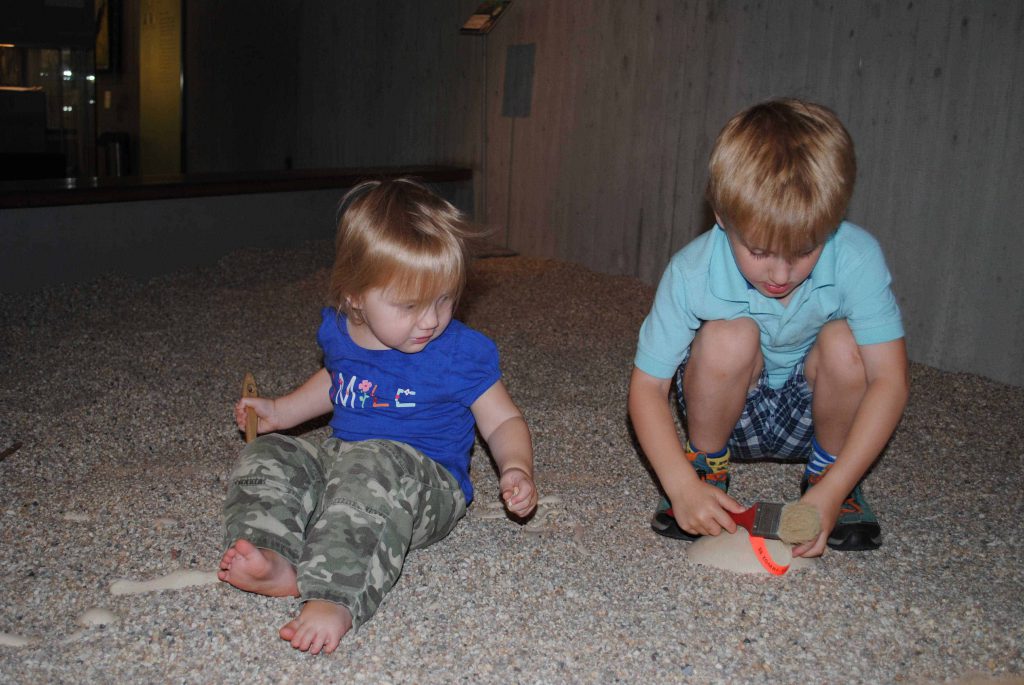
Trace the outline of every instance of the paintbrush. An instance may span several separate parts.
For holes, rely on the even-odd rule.
[[[797,502],[791,503],[780,503],[758,502],[741,513],[730,513],[734,521],[748,531],[750,535],[780,540],[788,544],[800,544],[814,539],[819,535],[821,528],[818,512],[813,506]]]

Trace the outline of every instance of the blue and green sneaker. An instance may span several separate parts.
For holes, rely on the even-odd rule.
[[[709,457],[707,453],[698,451],[692,451],[688,444],[686,456],[693,466],[701,480],[712,484],[727,493],[730,481],[729,472],[729,462],[730,452],[726,450],[724,455]],[[702,536],[689,534],[680,527],[674,517],[670,502],[663,496],[651,521],[652,530],[662,536],[691,542]]]
[[[874,513],[866,501],[858,483],[850,493],[841,506],[836,523],[827,540],[827,545],[832,549],[839,551],[866,551],[878,549],[882,543],[882,536],[880,526]],[[804,475],[800,488],[801,494],[821,480],[825,473],[818,475]]]

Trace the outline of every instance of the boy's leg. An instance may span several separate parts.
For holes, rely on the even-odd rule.
[[[812,408],[815,430],[814,448],[801,483],[801,493],[821,480],[836,457],[842,450],[867,387],[866,374],[855,339],[846,321],[832,321],[823,327],[805,363],[805,374],[813,392]],[[828,540],[829,547],[842,551],[857,551],[877,549],[881,544],[881,532],[877,519],[864,498],[859,483],[849,494],[840,508],[839,516]]]
[[[749,390],[757,386],[763,367],[763,360],[760,350],[760,332],[754,320],[743,318],[729,321],[708,321],[699,329],[677,381],[677,389],[682,395],[682,405],[685,409],[689,440],[686,445],[686,456],[701,479],[727,491],[729,484],[729,453],[727,442],[742,414]],[[651,522],[652,529],[663,536],[692,541],[698,537],[685,532],[676,522],[669,501],[663,497]]]
[[[341,605],[349,609],[354,627],[360,625],[372,616],[384,595],[398,579],[408,550],[424,547],[445,537],[466,512],[465,498],[457,482],[443,467],[405,444],[381,440],[352,443],[329,438],[324,444],[326,478],[322,515],[306,532],[306,544],[297,567],[297,584],[303,599],[323,601]]]
[[[742,413],[749,391],[757,386],[763,367],[763,359],[760,347],[760,331],[756,323],[747,317],[728,321],[709,321],[702,325],[693,341],[683,377],[682,387],[685,397],[687,433],[693,446],[700,451],[715,452],[724,448]]]
[[[812,407],[816,438],[823,448],[832,454],[837,454],[841,451],[853,422],[854,417],[867,389],[866,372],[853,334],[845,320],[829,322],[821,330],[815,343],[807,357],[804,373],[813,392]]]

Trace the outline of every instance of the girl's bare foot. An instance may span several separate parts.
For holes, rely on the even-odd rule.
[[[283,557],[274,551],[256,547],[245,539],[238,539],[223,555],[217,575],[219,579],[243,590],[269,596],[298,596],[295,568]]]
[[[303,605],[300,615],[282,627],[279,632],[281,638],[289,642],[295,648],[316,655],[322,651],[326,654],[333,652],[338,646],[342,638],[352,628],[352,618],[349,608],[323,600],[308,600]]]

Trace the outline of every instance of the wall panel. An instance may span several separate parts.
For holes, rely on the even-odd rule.
[[[185,32],[184,39],[186,172],[229,172],[286,169],[290,162],[295,167],[296,135],[302,125],[297,117],[298,81],[296,77],[299,55],[298,11],[302,3],[298,0],[219,0],[215,3],[185,0]]]
[[[478,165],[482,143],[481,86],[485,64],[485,39],[459,34],[459,29],[476,3],[441,0],[404,3],[351,2],[316,2],[302,3],[299,14],[301,41],[299,49],[297,122],[299,126],[296,159],[303,166],[372,166],[430,164]]]

